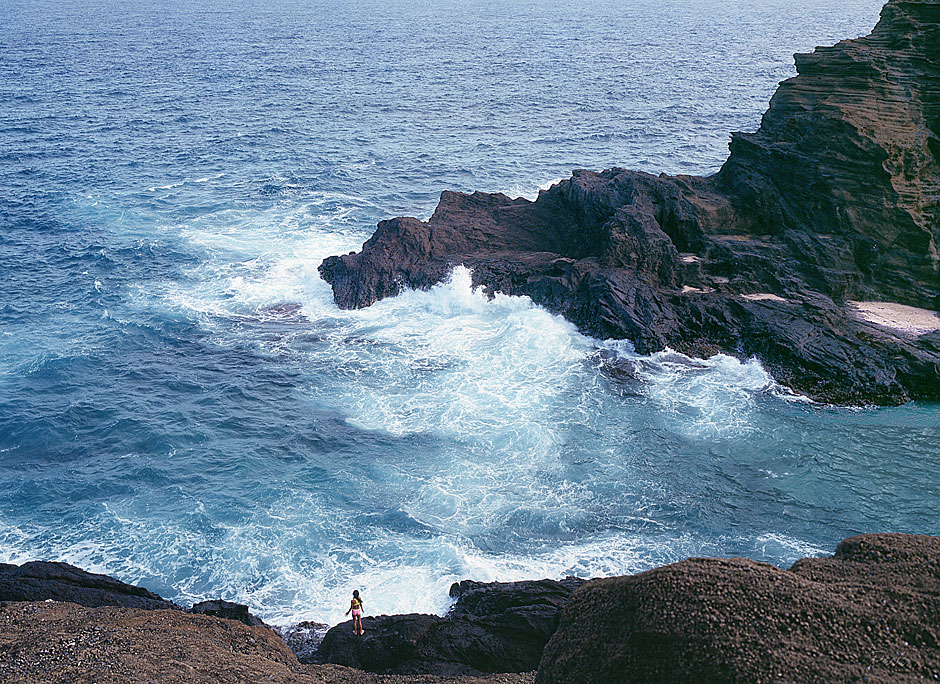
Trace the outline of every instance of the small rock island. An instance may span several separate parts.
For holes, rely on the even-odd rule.
[[[890,0],[871,35],[795,56],[798,75],[780,84],[756,133],[733,133],[729,158],[717,174],[707,177],[654,175],[614,168],[599,173],[581,170],[530,200],[497,194],[445,192],[429,221],[401,217],[382,222],[360,252],[326,258],[319,269],[340,308],[364,307],[408,288],[426,288],[446,278],[456,264],[472,268],[474,286],[526,297],[575,323],[583,332],[599,338],[627,338],[641,354],[670,348],[695,357],[722,353],[759,358],[777,381],[818,401],[840,404],[899,404],[911,399],[940,400],[940,232],[940,4],[933,0]]]

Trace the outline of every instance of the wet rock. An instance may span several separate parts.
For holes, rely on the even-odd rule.
[[[798,76],[781,84],[756,134],[734,133],[730,157],[719,173],[711,177],[657,176],[615,168],[602,172],[578,171],[530,201],[497,194],[445,192],[428,222],[403,217],[382,222],[359,253],[330,257],[319,266],[341,308],[363,307],[408,288],[426,288],[444,279],[456,264],[471,266],[475,286],[523,296],[563,315],[592,336],[630,339],[641,354],[670,348],[699,357],[722,351],[741,357],[758,356],[776,379],[816,399],[837,403],[897,404],[911,398],[940,399],[940,333],[918,335],[861,320],[846,303],[851,300],[883,300],[935,310],[940,309],[940,88],[940,12],[936,2],[891,0],[872,35],[796,57]]]
[[[363,617],[364,636],[353,635],[351,621],[331,628],[324,638],[314,662],[341,664],[372,672],[392,674],[426,673],[449,676],[493,672],[527,672],[536,668],[545,644],[555,629],[561,609],[571,594],[584,580],[569,578],[562,581],[548,580],[502,583],[483,583],[466,581],[452,585],[451,595],[458,600],[445,617],[418,614]]]
[[[259,618],[250,613],[247,605],[235,603],[223,600],[208,600],[193,605],[190,612],[197,614],[203,614],[238,621],[249,626],[264,625],[265,623]]]
[[[829,682],[842,681],[893,682],[935,680],[940,674],[940,537],[875,534],[845,539],[830,558],[803,559],[787,570],[744,559],[691,559],[636,575],[591,581],[573,595],[564,610],[559,627],[544,650],[537,677],[538,684],[615,684],[619,682]]]
[[[308,621],[304,621],[293,625],[284,627],[280,626],[271,627],[287,645],[301,663],[315,663],[315,655],[325,635],[330,628],[327,624]]]
[[[86,607],[113,606],[147,609],[181,609],[177,605],[144,588],[130,585],[108,576],[87,572],[69,564],[60,562],[33,561],[20,565],[0,564],[0,601],[43,601],[48,599],[75,603]]]

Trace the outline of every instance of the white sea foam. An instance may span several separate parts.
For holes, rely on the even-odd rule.
[[[531,201],[535,201],[541,191],[547,190],[565,179],[565,177],[559,177],[536,185],[522,184],[513,185],[507,193],[509,197],[514,198],[522,197]]]
[[[149,521],[141,512],[112,510],[97,526],[121,530],[122,545],[111,551],[113,562],[99,549],[65,545],[57,552],[134,579],[163,573],[181,601],[192,602],[217,596],[246,603],[271,623],[285,624],[305,619],[340,622],[346,595],[354,588],[362,589],[372,612],[443,612],[449,583],[468,577],[483,580],[622,574],[721,547],[674,531],[647,511],[644,476],[628,459],[631,431],[649,425],[705,442],[749,434],[760,398],[773,391],[773,382],[757,361],[741,361],[725,355],[697,361],[668,350],[654,355],[637,355],[628,341],[597,341],[580,334],[572,324],[523,298],[501,295],[491,298],[472,286],[472,272],[459,266],[447,281],[425,291],[408,291],[362,310],[339,311],[316,268],[324,257],[359,248],[369,229],[356,221],[364,205],[357,197],[318,194],[307,203],[275,203],[262,211],[228,209],[179,227],[184,237],[207,255],[186,284],[174,282],[139,294],[142,305],[169,307],[192,316],[214,332],[220,344],[253,342],[264,353],[289,356],[318,371],[310,393],[353,427],[397,440],[428,439],[440,444],[429,461],[403,450],[369,465],[366,472],[331,474],[339,480],[362,478],[398,498],[397,511],[354,514],[288,482],[281,501],[234,525],[213,524],[208,538],[181,524]],[[484,550],[479,540],[500,539],[511,533],[547,541],[544,548],[517,553]],[[622,381],[607,381],[600,354],[631,364],[637,387],[624,393]],[[657,534],[615,532],[595,522],[610,515]],[[246,339],[234,320],[260,325],[276,322],[271,334]],[[637,508],[624,512],[606,498],[612,486]],[[789,553],[782,543],[768,538],[765,544]],[[296,343],[313,332],[319,343]],[[282,311],[297,312],[285,326]]]
[[[756,397],[776,387],[773,380],[756,359],[745,361],[723,354],[718,354],[708,359],[694,359],[669,349],[646,356],[636,354],[631,347],[618,342],[598,342],[599,347],[614,352],[622,359],[632,364],[638,377],[646,382],[645,393],[684,434],[695,438],[714,439],[740,435],[754,429],[750,415],[756,407]]]
[[[217,522],[214,527],[223,533],[210,548],[201,534],[170,521],[154,520],[107,505],[97,517],[35,544],[28,532],[8,526],[0,528],[0,562],[22,563],[34,559],[63,560],[93,572],[105,573],[156,590],[186,605],[216,597],[244,603],[269,623],[286,625],[308,620],[337,624],[343,620],[351,590],[360,589],[366,601],[368,615],[416,612],[443,614],[451,606],[448,591],[452,583],[466,578],[487,582],[575,576],[586,578],[631,574],[693,556],[715,556],[728,544],[747,550],[750,556],[782,558],[784,566],[801,557],[825,555],[831,551],[775,532],[754,537],[705,539],[685,533],[654,536],[619,533],[592,535],[577,541],[556,543],[533,553],[486,553],[463,537],[402,538],[382,528],[371,528],[374,536],[368,544],[356,543],[347,535],[354,521],[336,510],[331,518],[308,493],[294,492],[281,502],[286,506],[231,527]],[[325,525],[329,544],[312,548],[306,545],[313,527]],[[158,578],[172,585],[172,589],[159,583]]]
[[[791,563],[799,559],[807,557],[815,557],[831,555],[833,549],[820,546],[812,543],[775,532],[770,532],[757,537],[755,541],[755,548],[759,549],[763,556],[777,558],[784,558]]]
[[[350,419],[362,427],[400,434],[429,431],[474,437],[513,428],[534,438],[533,449],[551,441],[552,427],[545,413],[555,396],[564,392],[571,377],[583,372],[583,361],[591,351],[591,343],[565,320],[533,305],[527,298],[499,295],[490,302],[481,290],[472,288],[470,270],[459,266],[448,280],[426,292],[408,292],[346,316],[351,326],[343,334],[355,333],[360,339],[382,345],[383,353],[377,356],[368,344],[357,360],[370,363],[370,373],[382,387],[382,393],[375,393],[375,382],[364,381],[348,398]],[[525,442],[525,434],[516,435]]]
[[[159,190],[168,190],[184,186],[188,183],[200,184],[205,183],[211,180],[216,180],[225,176],[223,172],[210,177],[209,176],[193,179],[185,179],[163,185],[152,186],[148,188],[149,192],[155,192]]]

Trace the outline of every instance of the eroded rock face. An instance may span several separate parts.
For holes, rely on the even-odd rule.
[[[472,267],[474,283],[492,292],[526,295],[597,337],[629,338],[641,353],[671,348],[700,357],[723,351],[740,356],[757,355],[776,379],[815,398],[836,403],[899,403],[911,398],[940,399],[940,333],[914,334],[864,321],[845,303],[850,300],[882,300],[937,310],[940,303],[940,3],[890,1],[872,35],[796,57],[799,75],[781,84],[756,134],[734,133],[729,159],[718,174],[709,178],[658,176],[618,169],[601,172],[578,171],[531,202],[498,194],[444,192],[433,216],[425,223],[409,217],[383,221],[359,253],[327,258],[319,268],[341,308],[363,307],[408,288],[426,288],[444,279],[456,264]]]
[[[700,682],[880,682],[931,681],[940,677],[940,537],[876,534],[843,540],[831,558],[803,559],[787,570],[744,559],[691,559],[632,576],[591,581],[572,596],[562,614],[560,625],[545,649],[537,677],[538,684],[590,684]]]
[[[48,599],[75,603],[86,607],[115,606],[144,609],[182,609],[175,604],[144,588],[130,585],[108,576],[87,572],[67,563],[57,562],[34,561],[20,565],[0,564],[0,601],[43,601]]]
[[[413,614],[370,617],[363,617],[364,636],[354,635],[350,621],[329,629],[312,662],[340,664],[375,673],[402,674],[471,675],[492,672],[527,672],[537,668],[545,644],[555,630],[561,610],[573,591],[585,581],[575,578],[560,581],[547,580],[500,583],[459,582],[451,587],[451,595],[458,599],[447,616]]]

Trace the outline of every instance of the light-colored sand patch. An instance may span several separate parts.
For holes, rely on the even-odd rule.
[[[680,259],[682,263],[690,264],[700,262],[703,260],[701,258],[693,254],[683,254]]]
[[[889,302],[864,302],[850,301],[849,303],[856,311],[859,317],[874,324],[914,335],[920,335],[933,331],[940,330],[940,317],[935,311]]]
[[[771,293],[753,293],[751,294],[745,294],[741,295],[742,298],[749,301],[773,301],[787,303],[789,300]]]
[[[713,288],[699,288],[685,285],[681,290],[681,294],[706,293],[710,293],[714,291]]]
[[[740,242],[745,243],[749,242],[761,246],[769,246],[769,242],[754,235],[748,234],[729,234],[727,235],[717,235],[709,236],[718,240],[730,242]]]

